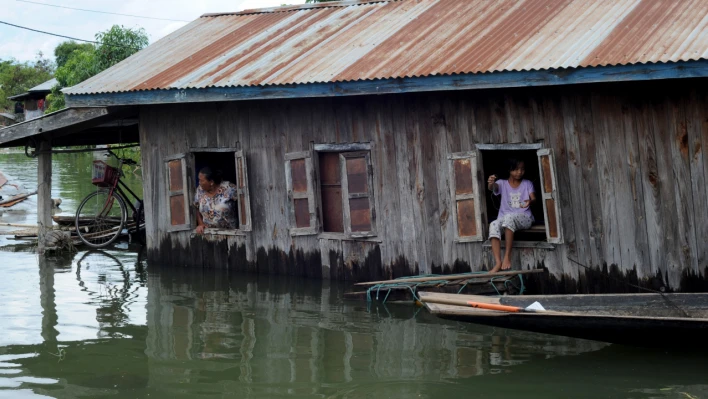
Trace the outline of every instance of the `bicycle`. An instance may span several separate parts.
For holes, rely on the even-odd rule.
[[[115,157],[118,161],[118,167],[113,167],[98,159],[93,162],[92,184],[97,185],[98,189],[85,197],[77,209],[75,220],[76,231],[79,238],[88,246],[94,248],[101,248],[107,246],[117,239],[126,226],[130,235],[144,231],[144,203],[121,179],[124,175],[122,169],[123,165],[139,165],[130,158],[121,158],[109,150],[107,155]],[[128,206],[132,211],[132,222],[127,222]],[[135,205],[130,201],[126,201],[128,192],[136,200]]]

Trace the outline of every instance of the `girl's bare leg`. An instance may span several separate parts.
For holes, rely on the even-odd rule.
[[[504,228],[505,240],[505,255],[501,266],[501,270],[509,270],[511,267],[511,260],[510,260],[512,248],[514,232],[507,228]]]
[[[492,237],[490,238],[492,250],[495,261],[495,265],[489,272],[498,272],[502,268],[501,247],[499,238]]]

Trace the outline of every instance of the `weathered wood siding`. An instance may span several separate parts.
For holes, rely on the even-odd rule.
[[[658,288],[693,290],[706,287],[708,220],[708,158],[702,155],[708,143],[708,81],[698,79],[678,81],[630,83],[337,98],[228,102],[223,103],[143,106],[139,113],[145,184],[149,255],[152,260],[183,266],[212,267],[341,279],[370,279],[415,274],[489,269],[490,251],[479,242],[455,243],[448,155],[475,149],[477,143],[541,143],[555,152],[564,243],[552,249],[521,248],[514,251],[514,263],[524,268],[546,266],[554,277],[540,284],[545,291],[588,292],[627,290],[628,286],[607,276]],[[378,236],[373,240],[355,241],[307,236],[290,237],[284,163],[286,153],[310,150],[310,143],[370,142]],[[241,236],[202,238],[187,232],[169,233],[163,158],[198,147],[235,147],[240,144],[248,161],[253,231]],[[589,271],[568,259],[596,269]],[[483,226],[489,222],[482,207]]]

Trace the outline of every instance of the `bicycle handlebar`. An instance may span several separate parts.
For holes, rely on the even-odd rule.
[[[117,156],[114,152],[109,149],[106,155],[115,157],[118,161],[122,162],[123,165],[137,165],[139,164],[135,161],[129,158],[121,158]]]

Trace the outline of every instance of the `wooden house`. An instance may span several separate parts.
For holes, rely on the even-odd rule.
[[[514,268],[548,268],[550,278],[530,282],[536,291],[548,292],[599,292],[633,290],[626,282],[656,289],[692,291],[707,288],[708,247],[703,241],[708,234],[708,158],[703,155],[708,139],[708,27],[704,21],[708,6],[704,1],[645,0],[591,1],[579,0],[395,0],[386,1],[349,1],[205,15],[108,70],[64,92],[74,113],[104,107],[104,119],[117,110],[137,116],[142,157],[149,259],[178,267],[212,267],[333,279],[366,280],[415,274],[477,271],[491,268],[488,227],[500,206],[483,185],[490,174],[504,174],[504,159],[522,159],[540,200],[533,210],[537,225],[516,235]],[[195,210],[191,205],[200,166],[220,167],[239,190],[239,228],[195,234]],[[29,127],[0,138],[3,143],[38,134]],[[69,121],[54,131],[68,130]]]
[[[53,78],[41,84],[31,88],[27,92],[12,96],[7,98],[10,100],[16,102],[15,113],[19,121],[24,120],[28,120],[40,117],[43,115],[46,108],[46,98],[49,93],[51,93],[52,88],[58,84],[57,80]]]

